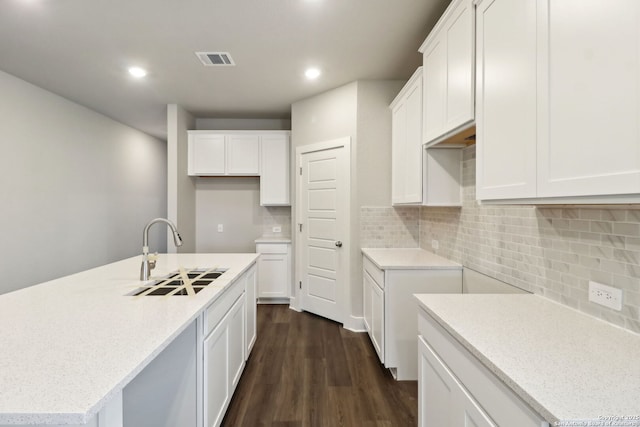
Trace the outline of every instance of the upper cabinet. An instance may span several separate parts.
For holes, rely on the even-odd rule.
[[[449,138],[472,126],[475,118],[474,97],[474,8],[471,0],[453,0],[419,50],[423,55],[424,106],[423,117],[423,143],[432,145]]]
[[[392,116],[392,205],[461,206],[462,201],[461,196],[461,150],[454,148],[424,148],[421,141],[422,133],[423,82],[422,69],[420,66],[391,104]]]
[[[477,198],[484,200],[520,199],[537,203],[637,203],[640,192],[640,51],[640,3],[635,0],[595,0],[587,2],[579,0],[547,1],[478,0],[477,9]]]
[[[422,97],[423,91],[422,66],[414,74],[394,100],[390,106],[392,113],[392,204],[418,204],[422,203]]]
[[[290,149],[289,132],[280,132],[261,136],[261,164],[260,187],[260,204],[263,206],[286,206],[290,205]]]
[[[252,133],[235,133],[215,131],[188,131],[188,174],[195,176],[213,176],[222,175],[255,176],[260,175],[260,138],[258,134]]]
[[[217,131],[195,130],[188,132],[188,174],[192,176],[260,176],[260,205],[265,206],[290,206],[290,131]]]

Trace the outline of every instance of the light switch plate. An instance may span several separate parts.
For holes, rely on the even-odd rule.
[[[622,290],[617,288],[612,287],[593,281],[589,281],[589,301],[593,302],[618,311],[622,311]]]
[[[281,226],[275,226],[273,227],[272,228],[272,232],[275,233],[281,233],[282,229]]]
[[[218,232],[222,232],[224,231],[224,227],[223,224],[218,224],[217,229]]]

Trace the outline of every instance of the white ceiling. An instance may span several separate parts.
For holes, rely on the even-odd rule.
[[[162,138],[166,137],[166,104],[177,103],[199,117],[232,118],[288,118],[293,102],[359,79],[407,79],[421,62],[418,48],[450,0],[0,0],[0,69],[138,129]],[[203,67],[195,55],[195,51],[225,51],[231,53],[237,67]],[[132,78],[125,72],[131,64],[148,68],[149,75],[141,81]],[[323,74],[316,82],[305,81],[304,68],[314,65],[322,69]]]

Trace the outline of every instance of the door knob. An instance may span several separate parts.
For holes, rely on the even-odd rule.
[[[342,245],[343,245],[341,241],[336,241],[335,244],[336,247],[342,247]]]

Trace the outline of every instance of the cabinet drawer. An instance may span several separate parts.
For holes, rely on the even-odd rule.
[[[256,252],[263,254],[287,254],[289,245],[285,243],[279,244],[281,243],[275,244],[270,243],[268,244],[256,244]]]
[[[367,257],[363,255],[363,265],[364,271],[368,272],[371,277],[376,283],[380,288],[384,289],[385,284],[384,283],[384,271],[380,269]]]
[[[213,302],[205,311],[205,319],[204,323],[205,327],[204,336],[207,337],[233,305],[236,300],[244,293],[246,277],[243,275],[240,279],[233,283],[230,288],[224,291],[222,296]]]
[[[532,410],[529,406],[454,338],[439,325],[434,319],[421,309],[418,318],[418,325],[419,333],[441,361],[446,362],[446,366],[486,412],[497,425],[504,426],[539,427],[548,425],[543,419]]]

